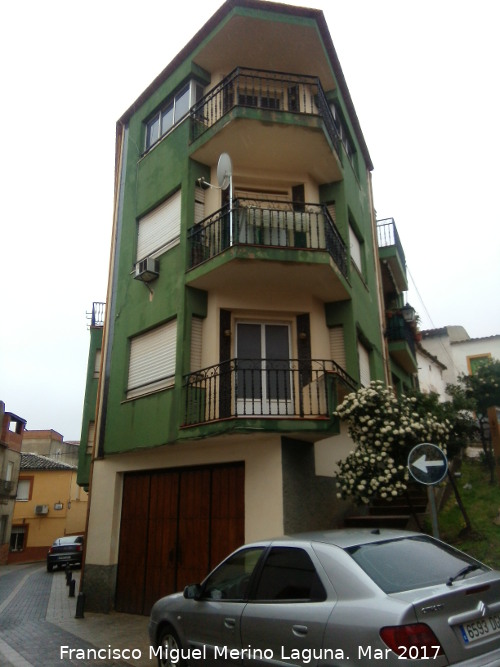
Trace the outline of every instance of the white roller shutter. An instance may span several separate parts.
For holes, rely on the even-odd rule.
[[[138,228],[137,261],[150,256],[155,252],[161,249],[167,249],[168,246],[178,242],[180,234],[181,210],[181,192],[179,189],[175,194],[155,209],[139,220]]]
[[[194,223],[196,224],[200,223],[205,217],[205,191],[200,187],[196,187],[195,190]]]
[[[341,326],[334,326],[329,329],[330,348],[331,358],[335,362],[345,370],[346,367],[345,349],[343,327]]]
[[[170,386],[174,383],[176,350],[177,322],[173,320],[144,334],[131,339],[128,386],[127,397],[132,398],[148,392]]]
[[[202,367],[202,329],[203,321],[200,317],[192,316],[191,343],[191,359],[190,368],[191,372],[199,371]]]
[[[349,224],[349,233],[350,251],[351,259],[355,264],[360,271],[362,271],[362,267],[361,248],[359,240],[351,226]]]
[[[358,342],[358,354],[360,374],[360,384],[363,386],[369,386],[371,379],[370,370],[370,366],[369,351],[362,344]]]

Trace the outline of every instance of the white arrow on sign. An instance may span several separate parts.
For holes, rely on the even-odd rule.
[[[434,460],[428,461],[426,460],[426,456],[424,453],[419,459],[412,463],[412,465],[420,470],[425,473],[429,473],[428,468],[437,466],[441,467],[445,465],[445,462],[441,460],[441,461]]]

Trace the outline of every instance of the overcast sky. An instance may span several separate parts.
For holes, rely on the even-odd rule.
[[[26,419],[28,429],[54,429],[68,440],[79,440],[89,341],[86,316],[95,301],[105,301],[112,219],[115,125],[116,121],[222,3],[217,0],[170,2],[166,0],[26,0],[0,3],[0,30],[2,158],[1,191],[1,234],[2,310],[0,334],[0,398],[9,410]],[[373,162],[374,199],[378,218],[394,217],[405,250],[410,280],[408,300],[420,314],[422,329],[461,324],[473,338],[500,334],[499,170],[500,138],[500,107],[498,89],[500,3],[495,0],[419,0],[294,0],[288,3],[323,9]]]

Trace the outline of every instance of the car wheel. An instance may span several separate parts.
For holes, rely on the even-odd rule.
[[[181,645],[177,635],[173,628],[169,625],[165,625],[160,631],[159,636],[158,646],[161,647],[161,655],[158,655],[158,663],[159,667],[183,667],[185,663],[177,652],[181,650]],[[175,654],[171,656],[171,651],[175,651]]]
[[[47,570],[48,572],[52,572],[54,567],[53,564],[51,564],[47,563]]]

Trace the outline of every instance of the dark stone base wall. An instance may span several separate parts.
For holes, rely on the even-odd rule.
[[[314,444],[286,438],[282,438],[283,491],[284,521],[284,534],[290,534],[314,530],[327,530],[341,527],[346,509],[344,502],[337,499],[337,490],[335,478],[315,475]]]
[[[85,594],[85,610],[90,612],[101,613],[108,613],[114,610],[117,565],[104,566],[85,563],[80,591]]]

